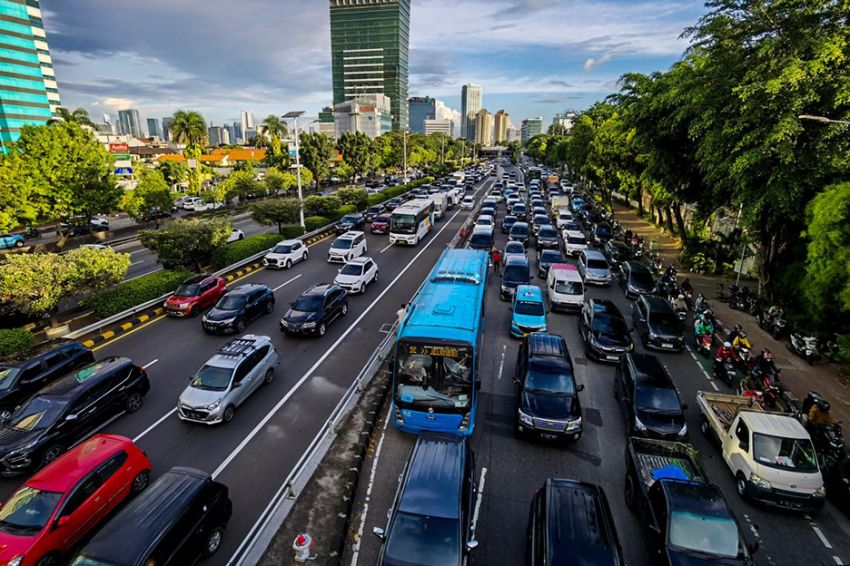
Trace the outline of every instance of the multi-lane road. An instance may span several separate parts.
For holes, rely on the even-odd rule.
[[[660,562],[646,544],[646,533],[637,515],[627,509],[623,495],[625,469],[624,454],[626,436],[624,418],[612,392],[614,368],[586,359],[575,314],[549,314],[549,332],[564,335],[572,354],[578,381],[587,387],[581,394],[585,430],[579,442],[566,446],[515,438],[513,431],[514,387],[512,380],[519,343],[509,337],[510,307],[498,297],[499,278],[491,272],[485,310],[486,323],[481,372],[482,386],[472,444],[476,459],[480,503],[473,513],[479,547],[471,553],[473,565],[523,565],[527,522],[532,494],[550,477],[570,478],[600,484],[607,494],[627,562],[633,566],[652,566]],[[831,565],[850,563],[850,521],[830,504],[815,517],[762,508],[743,502],[736,493],[733,480],[716,447],[700,434],[695,396],[697,390],[727,391],[724,385],[708,378],[688,350],[680,354],[658,354],[672,375],[683,401],[689,405],[686,411],[692,444],[700,451],[710,480],[720,486],[750,540],[758,540],[761,547],[754,557],[757,564],[770,565],[818,564]],[[385,526],[398,481],[415,439],[388,426],[377,429],[376,450],[363,465],[362,476],[374,480],[360,482],[353,516],[358,518],[353,530],[363,535],[348,538],[344,565],[375,564],[381,542],[371,534],[372,528]],[[588,288],[589,296],[612,299],[630,321],[631,308],[618,285],[607,288]],[[507,238],[497,231],[497,247],[503,247]],[[368,506],[364,506],[365,491],[370,490]],[[531,282],[543,286],[544,282],[537,277]]]
[[[376,259],[381,277],[364,295],[351,297],[348,314],[335,322],[323,338],[289,338],[280,333],[277,323],[289,304],[308,286],[333,280],[339,266],[325,262],[331,238],[311,245],[309,260],[284,271],[258,270],[231,284],[260,283],[273,288],[277,304],[274,313],[250,323],[246,332],[271,336],[281,358],[274,381],[253,395],[239,410],[230,424],[211,427],[184,423],[176,416],[176,400],[191,376],[229,338],[205,335],[198,319],[172,319],[160,317],[96,348],[96,357],[127,356],[148,369],[152,388],[139,412],[121,417],[103,430],[135,439],[153,462],[155,476],[174,466],[190,466],[205,470],[229,486],[235,510],[221,550],[209,563],[224,564],[232,555],[357,374],[384,337],[382,327],[393,322],[399,305],[410,299],[469,213],[455,209],[433,227],[431,234],[416,247],[388,246],[388,236],[367,235],[368,255]],[[5,500],[21,480],[1,480],[0,491]],[[235,224],[250,235],[254,226],[237,218]],[[148,256],[140,252],[133,255],[134,261],[148,262]],[[489,179],[484,182],[485,189],[493,183]]]

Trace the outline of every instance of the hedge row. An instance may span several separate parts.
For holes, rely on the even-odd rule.
[[[322,216],[311,216],[306,218],[305,219],[305,225],[307,233],[315,231],[328,225],[334,221],[329,218]]]
[[[281,239],[278,234],[258,234],[228,244],[217,249],[213,253],[211,262],[214,269],[218,270],[234,264],[244,259],[270,248]]]
[[[299,237],[305,234],[305,230],[298,224],[293,224],[289,225],[285,225],[281,226],[280,236],[284,239],[294,239]]]
[[[90,304],[96,319],[104,319],[128,309],[152,300],[176,289],[184,280],[192,275],[190,271],[183,269],[165,270],[147,274],[98,293],[91,299]]]
[[[0,357],[5,357],[23,350],[34,344],[34,337],[29,331],[22,329],[0,329]]]
[[[430,183],[434,180],[433,177],[427,177],[410,182],[407,184],[393,187],[389,187],[377,194],[369,195],[369,206],[382,203],[388,200],[404,194],[413,189],[425,184]]]

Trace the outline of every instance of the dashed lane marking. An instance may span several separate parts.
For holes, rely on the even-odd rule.
[[[832,549],[832,546],[823,533],[819,527],[812,525],[812,528],[825,547],[828,549]]]
[[[157,359],[155,359],[143,366],[143,369],[146,369],[155,364],[160,360]]]
[[[380,250],[379,254],[382,254],[389,249],[395,244],[391,243],[389,244],[381,250]]]
[[[273,287],[273,292],[275,292],[281,288],[296,280],[301,277],[302,277],[303,274],[298,274],[292,278],[274,288]]]
[[[154,429],[165,420],[177,412],[177,408],[175,407],[165,414],[135,437],[133,438],[133,442],[137,442],[136,443]]]
[[[505,359],[506,353],[506,349],[507,345],[505,344],[504,343],[500,363],[499,370],[497,375],[497,379],[500,380],[502,377]]]
[[[482,467],[481,474],[478,486],[477,494],[473,517],[471,527],[471,538],[475,540],[475,533],[479,515],[481,503],[482,502],[485,483],[487,470],[487,467]]]

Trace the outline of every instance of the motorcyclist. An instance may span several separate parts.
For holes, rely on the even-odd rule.
[[[680,311],[687,311],[687,304],[684,295],[680,293],[676,298],[673,305],[675,311],[679,312]]]
[[[725,361],[730,360],[734,363],[741,361],[737,353],[734,349],[729,341],[726,341],[717,349],[714,366],[715,373],[718,373],[722,368]]]
[[[684,278],[684,279],[681,284],[681,288],[684,293],[689,296],[693,296],[694,292],[693,286],[691,284],[688,278]]]
[[[713,334],[714,330],[713,326],[706,316],[701,312],[697,317],[694,324],[695,334],[698,337],[708,334]]]
[[[758,356],[755,357],[752,363],[752,372],[756,375],[760,375],[765,374],[769,376],[772,382],[778,382],[780,370],[775,364],[772,352],[768,349],[764,348]]]
[[[738,352],[743,348],[752,349],[752,346],[748,338],[747,333],[742,330],[737,333],[737,334],[732,340],[732,345],[734,349]]]
[[[808,413],[808,418],[807,422],[812,425],[830,425],[834,423],[834,421],[830,412],[830,406],[829,402],[823,399],[817,399],[811,408]]]
[[[777,316],[782,318],[783,312],[782,306],[778,304],[774,304],[768,309],[767,313],[767,317],[769,322],[773,322]]]

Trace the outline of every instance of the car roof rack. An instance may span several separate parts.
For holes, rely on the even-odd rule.
[[[254,349],[256,343],[254,339],[242,338],[239,338],[232,340],[221,347],[217,351],[218,354],[229,356],[240,356],[244,354],[248,351]]]

